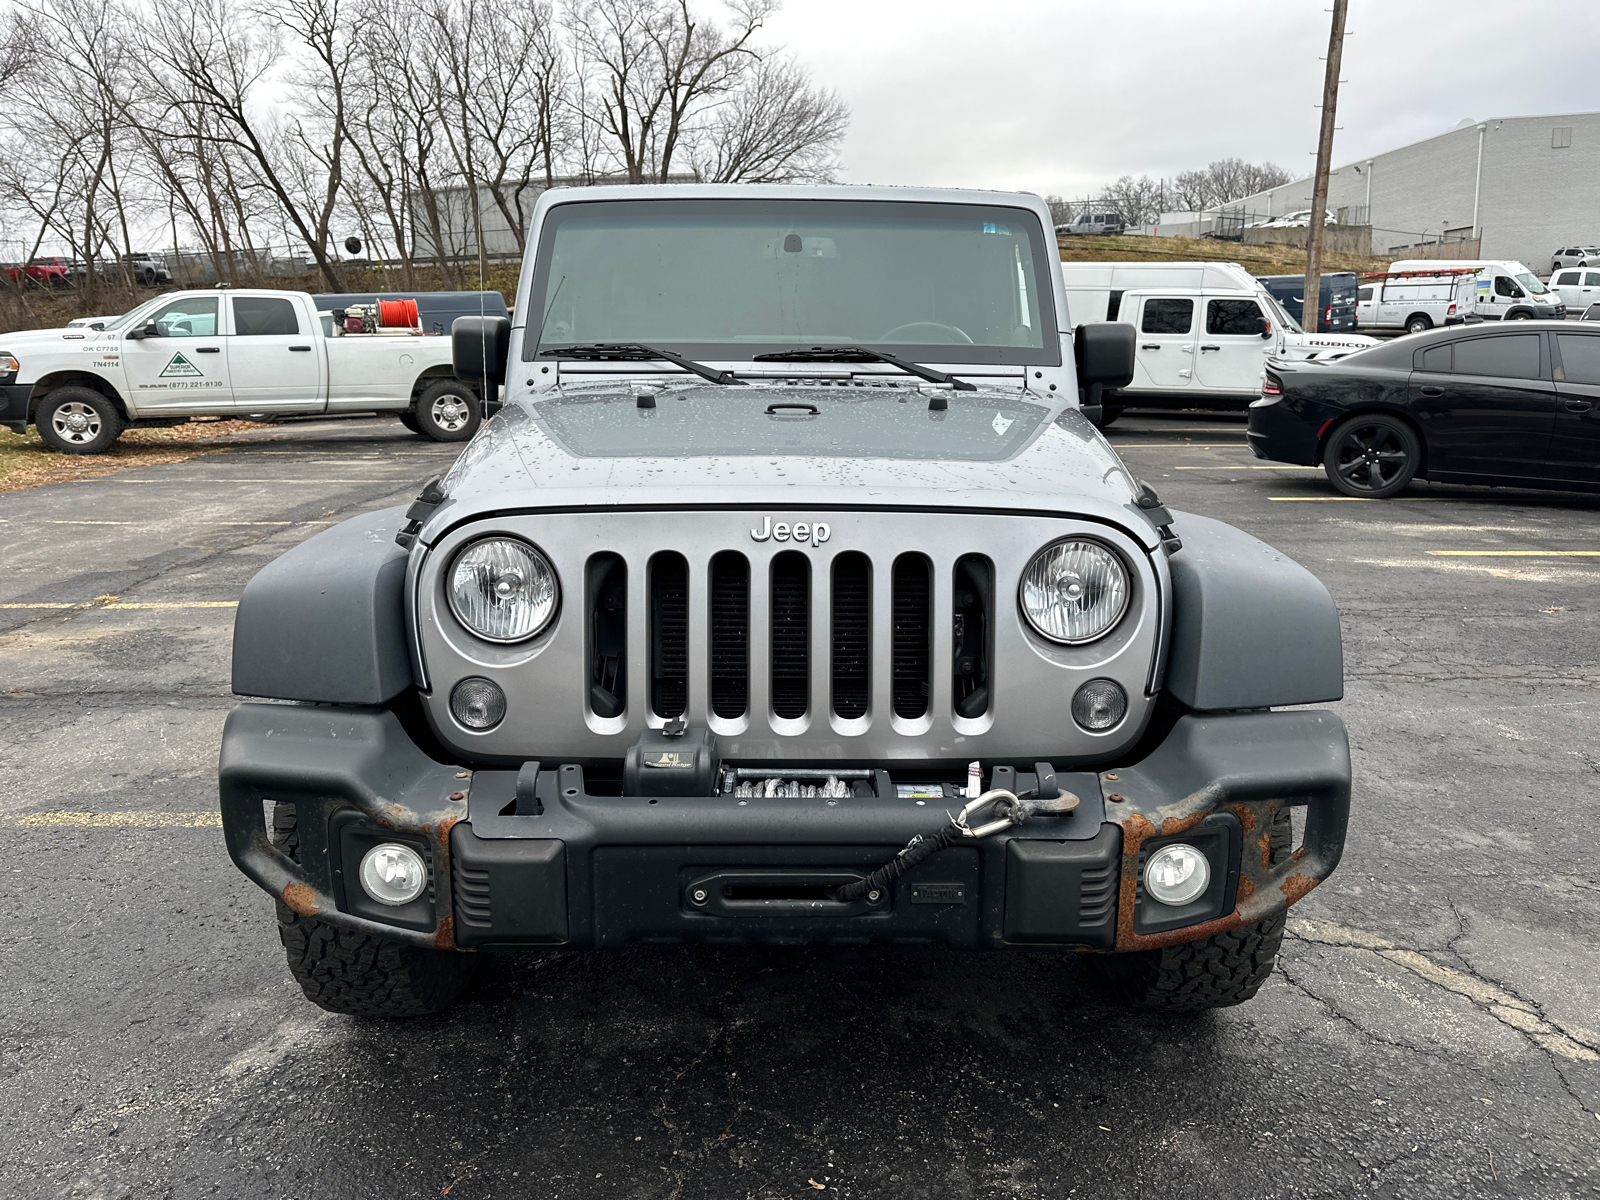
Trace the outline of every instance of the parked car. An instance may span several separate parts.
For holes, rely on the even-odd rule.
[[[73,282],[73,263],[71,259],[61,256],[43,256],[30,259],[27,264],[12,264],[5,268],[7,276],[14,282],[30,281],[48,287],[62,287],[71,286]]]
[[[1071,325],[1105,320],[1130,324],[1137,330],[1135,379],[1105,395],[1099,421],[1102,427],[1116,419],[1128,404],[1243,409],[1259,395],[1260,371],[1268,356],[1299,358],[1337,355],[1375,344],[1375,339],[1354,333],[1307,333],[1265,286],[1237,263],[1160,263],[1062,262]]]
[[[1120,214],[1113,212],[1084,213],[1068,225],[1055,227],[1057,234],[1066,235],[1117,235],[1125,232],[1125,223]]]
[[[1600,247],[1590,246],[1567,246],[1558,250],[1552,255],[1551,268],[1552,272],[1565,267],[1584,267],[1592,265],[1600,265]]]
[[[1470,268],[1476,271],[1474,313],[1485,320],[1560,319],[1565,317],[1565,305],[1524,264],[1514,260],[1398,260],[1390,263],[1390,273]]]
[[[1248,441],[1256,457],[1299,465],[1322,465],[1332,486],[1347,495],[1378,499],[1396,495],[1416,477],[1440,482],[1600,491],[1600,330],[1565,322],[1541,322],[1512,328],[1475,326],[1438,330],[1395,341],[1328,363],[1268,362],[1259,400],[1250,407]]]
[[[116,315],[109,316],[97,316],[76,318],[67,322],[65,329],[84,329],[101,330],[109,323],[117,319]]]
[[[1553,273],[1548,285],[1551,290],[1569,310],[1581,311],[1593,303],[1600,302],[1600,256],[1596,256],[1596,265],[1588,269],[1563,269]]]
[[[0,380],[0,422],[21,433],[32,422],[47,446],[69,454],[105,452],[128,426],[146,421],[168,424],[194,416],[379,411],[396,412],[413,429],[439,441],[464,441],[479,427],[485,397],[451,375],[451,339],[425,335],[420,328],[391,326],[375,312],[352,334],[350,321],[325,331],[312,297],[304,292],[230,289],[166,293],[105,324],[104,328],[33,331],[0,335],[0,365],[11,364]]]
[[[389,1019],[440,1010],[462,992],[484,950],[535,952],[664,943],[891,944],[1087,956],[1127,1003],[1178,1012],[1241,1003],[1270,976],[1288,907],[1329,876],[1343,848],[1351,787],[1347,735],[1323,704],[1343,692],[1338,614],[1325,587],[1289,557],[1218,521],[1169,513],[1083,417],[1079,405],[1132,372],[1129,330],[1099,323],[1061,335],[1063,296],[1045,203],[1031,195],[908,188],[675,185],[553,189],[536,202],[517,295],[538,326],[463,317],[454,328],[459,378],[506,378],[507,406],[412,506],[369,513],[308,539],[257,574],[241,595],[233,637],[233,692],[219,762],[221,822],[233,862],[276,902],[289,968],[310,1001],[336,1012]],[[1306,812],[1303,842],[1293,850],[1289,805]]]
[[[1360,328],[1370,331],[1399,331],[1414,334],[1436,327],[1465,322],[1476,310],[1478,273],[1472,268],[1446,268],[1368,274],[1362,277],[1358,294],[1357,321]]]
[[[1584,321],[1600,321],[1600,302],[1590,304],[1587,308],[1578,319]]]
[[[1262,228],[1309,228],[1314,210],[1306,209],[1254,222],[1251,227]],[[1325,225],[1337,224],[1333,213],[1325,210]]]
[[[1355,331],[1357,324],[1357,278],[1352,272],[1328,272],[1322,274],[1319,297],[1317,332]],[[1303,312],[1305,275],[1258,276],[1260,281],[1288,313],[1304,323]]]

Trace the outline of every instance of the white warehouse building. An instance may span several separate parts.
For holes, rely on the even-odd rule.
[[[1372,226],[1371,253],[1388,257],[1422,257],[1415,247],[1430,242],[1480,243],[1439,247],[1430,256],[1519,260],[1543,275],[1555,251],[1570,244],[1600,245],[1600,112],[1464,121],[1446,133],[1367,159],[1342,165],[1331,173],[1328,208],[1342,224]],[[1311,209],[1312,183],[1310,176],[1236,202],[1253,218]]]

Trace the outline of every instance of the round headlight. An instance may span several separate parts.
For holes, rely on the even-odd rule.
[[[452,714],[458,722],[470,729],[481,731],[493,728],[505,717],[506,699],[501,688],[492,681],[479,677],[470,677],[457,683],[452,690],[449,703]]]
[[[359,880],[364,891],[374,900],[385,905],[398,906],[409,903],[421,895],[427,881],[426,867],[420,854],[411,847],[394,843],[384,843],[369,850],[362,859],[359,870]]]
[[[1155,851],[1148,860],[1144,872],[1145,891],[1154,899],[1166,905],[1177,906],[1189,903],[1204,893],[1210,883],[1210,866],[1205,856],[1194,847],[1186,844],[1172,844]]]
[[[489,538],[471,544],[458,555],[448,579],[448,596],[451,609],[464,626],[476,635],[494,642],[518,642],[542,632],[552,619],[558,606],[559,590],[554,571],[544,556],[527,544],[510,538]]]
[[[1129,573],[1117,555],[1097,542],[1070,539],[1045,548],[1032,559],[1022,577],[1020,592],[1022,609],[1032,627],[1043,636],[1055,642],[1074,644],[1090,641],[1107,633],[1120,620],[1128,605],[1130,589]]]
[[[1127,712],[1127,698],[1124,689],[1114,681],[1106,679],[1095,679],[1080,686],[1074,695],[1071,706],[1072,716],[1079,726],[1090,732],[1104,732],[1119,724]]]

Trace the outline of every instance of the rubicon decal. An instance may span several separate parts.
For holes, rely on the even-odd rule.
[[[200,377],[204,374],[180,352],[174,354],[170,362],[160,374],[158,378],[177,378]]]
[[[750,537],[757,542],[775,541],[779,542],[790,541],[801,544],[809,542],[814,548],[831,539],[831,526],[824,522],[773,522],[770,516],[765,516],[761,526],[751,528]]]

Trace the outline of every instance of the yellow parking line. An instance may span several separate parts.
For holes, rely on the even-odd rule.
[[[1490,557],[1600,557],[1600,550],[1432,550],[1425,552],[1432,556]]]
[[[71,602],[0,603],[0,610],[61,610],[87,608],[126,609],[180,609],[237,608],[238,601],[152,602],[124,602],[118,601],[103,603],[92,601]]]
[[[185,812],[126,811],[122,812],[51,812],[26,814],[17,818],[17,824],[26,827],[121,828],[197,828],[221,826],[220,813],[211,811]]]

